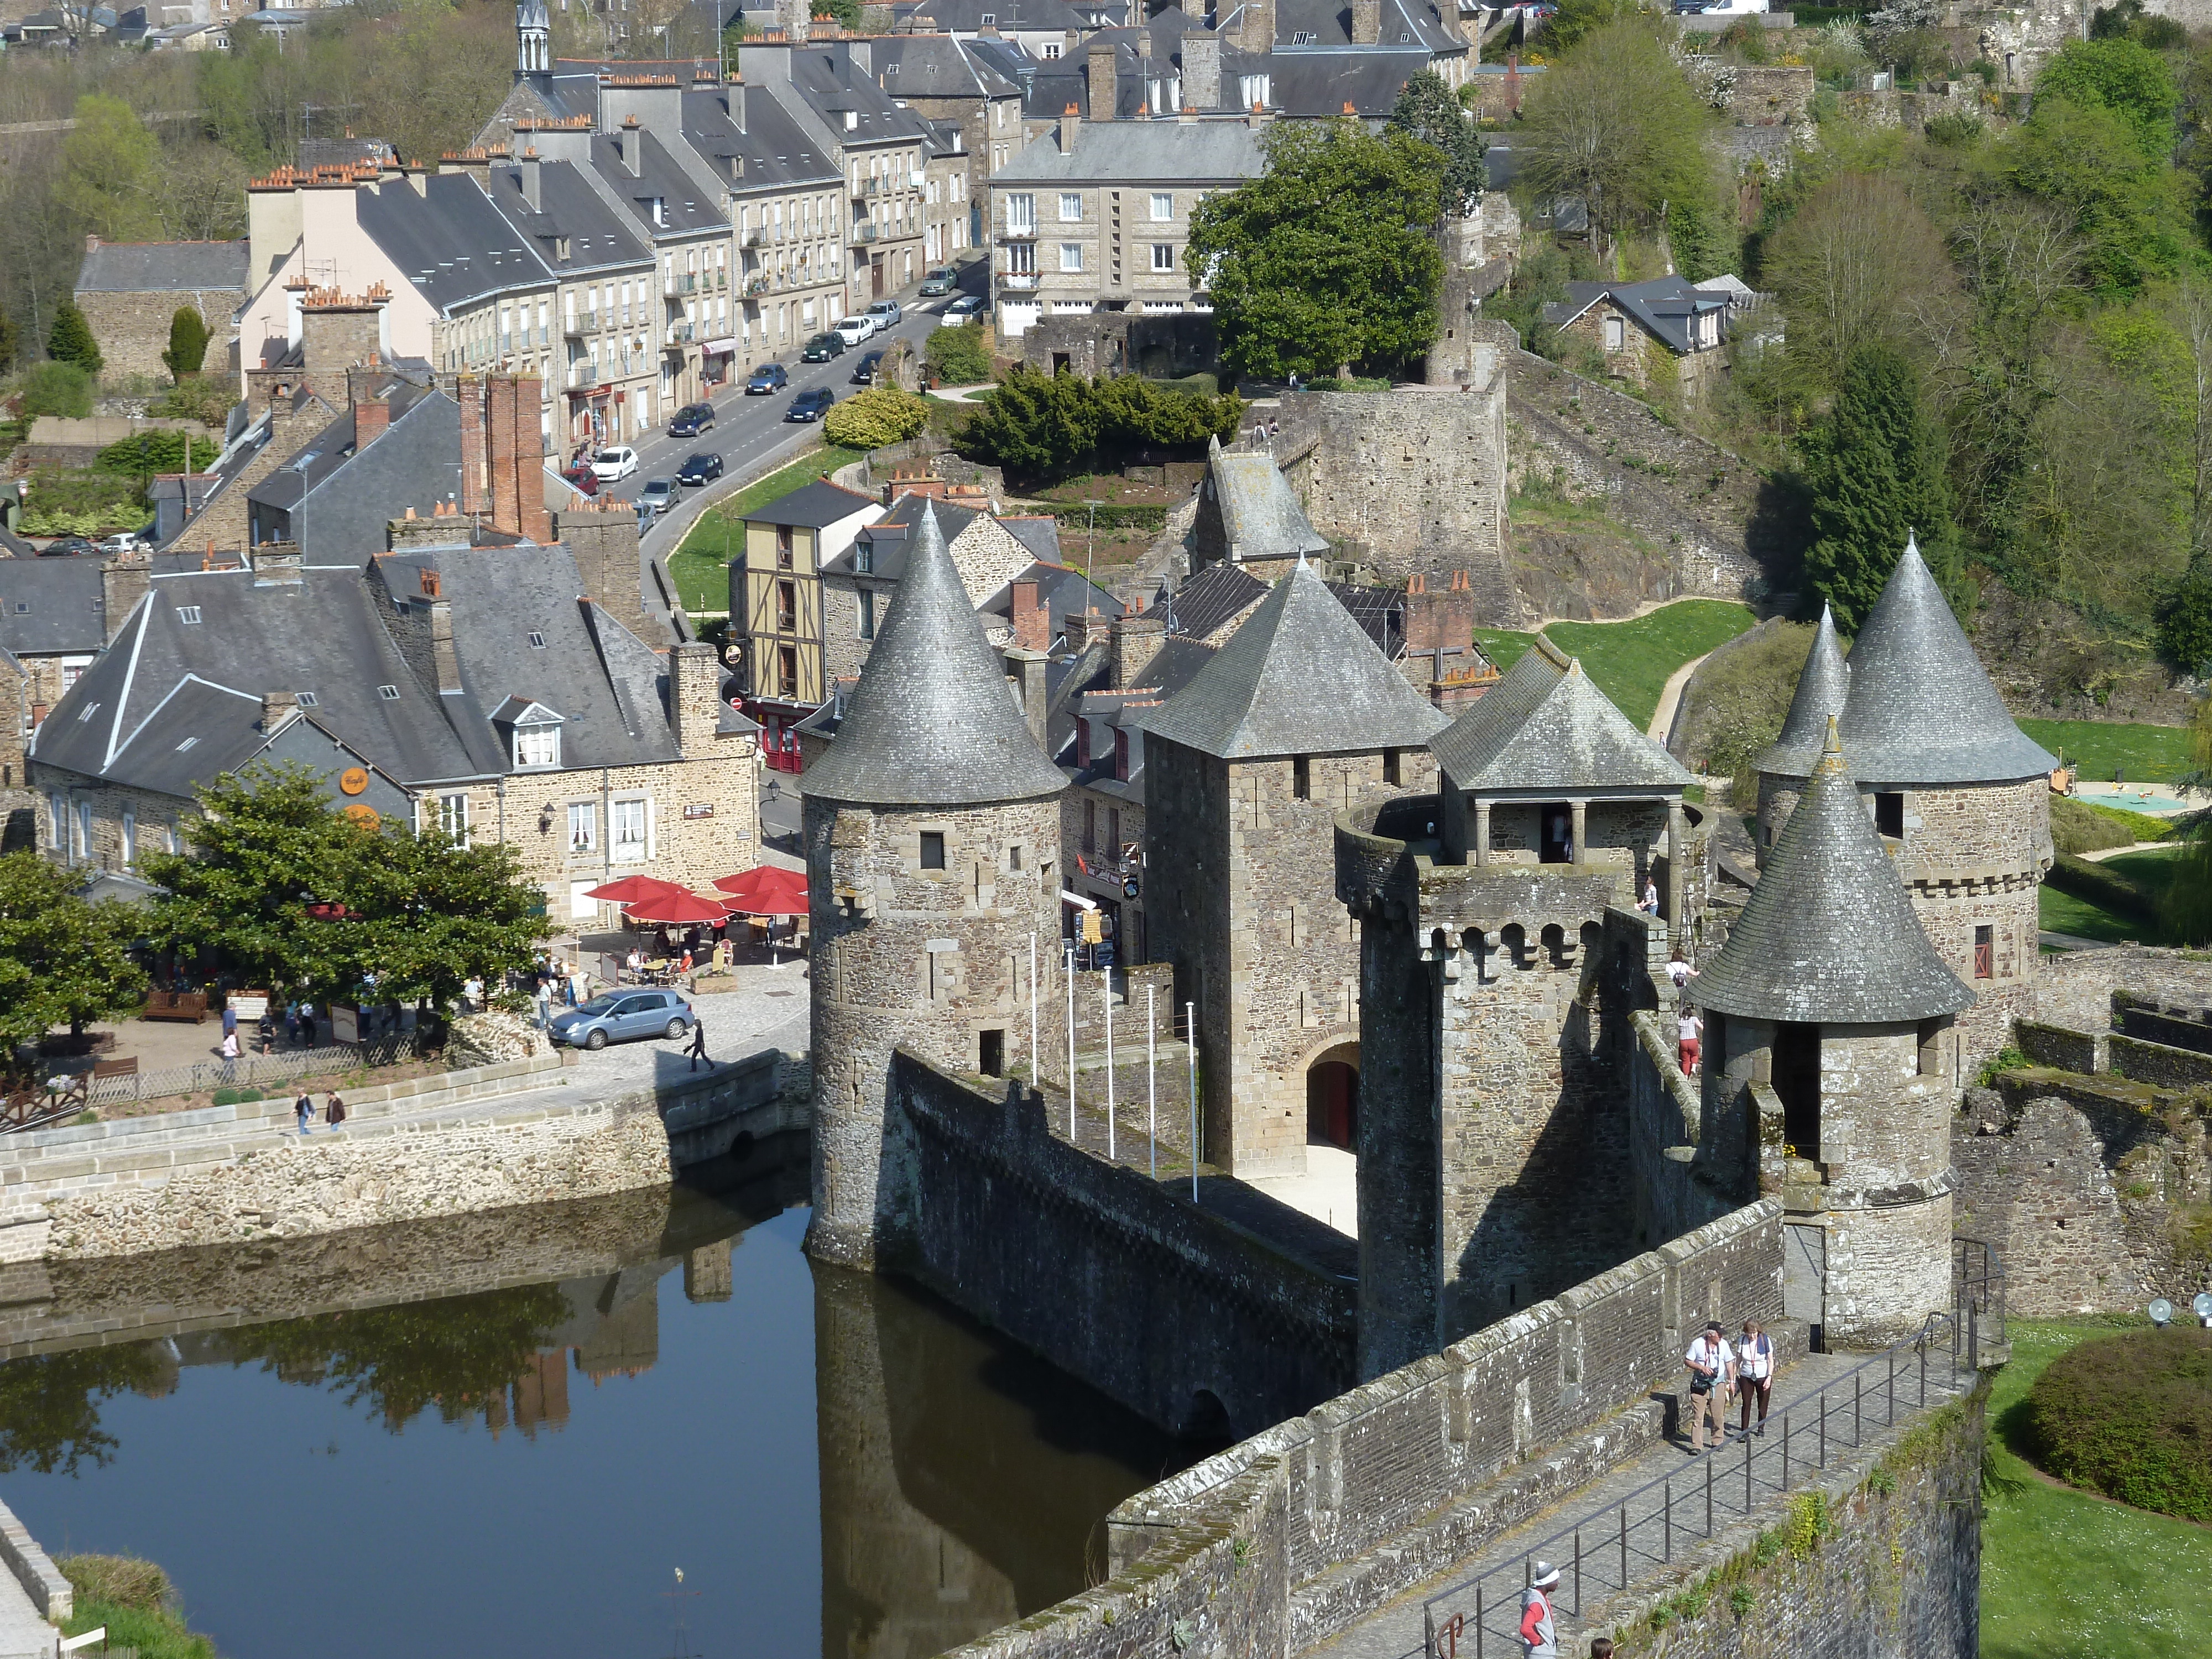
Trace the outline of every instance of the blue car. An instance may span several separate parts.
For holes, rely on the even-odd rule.
[[[679,410],[672,421],[668,428],[669,435],[675,437],[691,437],[713,428],[715,423],[714,412],[710,405],[704,404],[694,404]]]
[[[787,373],[781,364],[766,363],[756,368],[746,383],[745,392],[747,396],[771,394],[786,387],[788,383]]]
[[[549,1023],[549,1035],[555,1042],[594,1050],[604,1048],[610,1042],[658,1037],[680,1041],[688,1033],[695,1018],[690,1003],[679,994],[669,990],[633,989],[605,992],[578,1007],[556,1014]]]
[[[805,422],[819,421],[835,403],[835,393],[826,387],[817,387],[801,392],[790,406],[784,419],[787,422]]]

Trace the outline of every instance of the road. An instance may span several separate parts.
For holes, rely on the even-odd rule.
[[[641,459],[638,472],[602,490],[602,496],[631,501],[648,480],[672,476],[690,454],[711,451],[723,457],[726,475],[708,489],[688,492],[679,505],[648,527],[644,544],[655,553],[672,553],[707,505],[736,490],[822,438],[819,422],[785,422],[784,415],[801,391],[827,386],[841,401],[865,388],[852,383],[853,367],[860,357],[889,343],[887,336],[880,334],[823,364],[800,364],[796,348],[779,359],[791,377],[788,389],[769,396],[745,397],[741,380],[718,391],[711,399],[717,422],[709,432],[690,439],[670,438],[664,429],[635,444]],[[937,326],[952,296],[923,301],[908,292],[894,295],[904,308],[904,317],[889,335],[920,345]],[[987,280],[986,268],[979,257],[962,270],[962,291],[981,292]]]

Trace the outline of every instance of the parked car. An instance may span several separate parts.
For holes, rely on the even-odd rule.
[[[865,313],[879,331],[886,331],[902,321],[903,314],[901,306],[896,301],[882,300],[870,304]]]
[[[649,480],[638,493],[635,504],[641,513],[656,518],[667,511],[680,497],[680,485],[672,477]]]
[[[841,337],[848,346],[858,345],[876,332],[874,322],[864,315],[855,314],[841,319],[832,325],[833,331]]]
[[[587,496],[595,496],[599,488],[599,481],[592,464],[587,461],[580,461],[563,471],[561,476],[576,490]]]
[[[602,449],[593,457],[592,468],[596,477],[601,483],[617,482],[635,473],[639,465],[635,449],[624,446]]]
[[[752,371],[745,387],[745,395],[769,395],[785,388],[788,383],[787,374],[781,365],[771,362],[760,365]]]
[[[104,538],[98,544],[96,551],[109,556],[127,554],[149,548],[150,544],[145,538],[135,532],[124,532]]]
[[[988,301],[983,296],[963,294],[947,304],[941,314],[949,318],[963,318],[977,314],[988,309]]]
[[[920,295],[926,297],[933,297],[951,293],[957,283],[957,272],[950,266],[928,271],[918,290]]]
[[[800,354],[800,361],[804,362],[825,362],[846,350],[847,341],[836,332],[823,332],[814,336],[807,341]]]
[[[673,437],[687,437],[695,436],[714,427],[715,420],[714,410],[708,404],[700,403],[688,405],[678,410],[670,423],[667,433]]]
[[[852,383],[858,385],[872,385],[884,354],[881,349],[867,353],[858,360],[851,378]]]
[[[72,556],[94,553],[98,550],[93,543],[82,536],[70,535],[56,538],[38,550],[40,556]]]
[[[553,1041],[593,1050],[604,1048],[610,1042],[654,1037],[681,1041],[695,1021],[691,1004],[679,993],[664,990],[618,990],[601,994],[580,1006],[555,1014],[548,1026]]]
[[[792,403],[785,417],[787,422],[817,422],[835,403],[834,394],[828,387],[818,387],[802,392]]]
[[[678,482],[685,487],[698,488],[722,476],[725,469],[722,457],[710,452],[692,454],[683,463],[677,474]]]

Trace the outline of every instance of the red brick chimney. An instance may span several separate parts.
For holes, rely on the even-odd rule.
[[[1030,651],[1044,652],[1049,650],[1051,637],[1050,618],[1041,598],[1040,584],[1034,579],[1017,580],[1012,588],[1012,635],[1015,646]]]
[[[484,390],[481,378],[465,374],[458,378],[454,392],[459,407],[460,472],[459,508],[463,514],[473,515],[486,513],[490,508],[486,485]]]
[[[516,447],[514,383],[511,376],[491,376],[485,386],[488,401],[488,439],[486,452],[490,514],[492,527],[510,534],[520,534],[520,503],[515,475]]]
[[[517,489],[520,501],[520,532],[534,544],[549,545],[553,538],[550,516],[545,503],[544,434],[541,416],[543,392],[540,377],[525,374],[514,378]]]
[[[353,415],[356,453],[363,449],[387,429],[390,418],[389,402],[371,398],[364,398],[354,404]]]

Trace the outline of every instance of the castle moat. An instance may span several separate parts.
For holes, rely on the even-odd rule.
[[[398,1651],[589,1657],[930,1655],[1021,1618],[1105,1577],[1104,1515],[1188,1458],[1175,1441],[936,1302],[891,1281],[809,1263],[802,1253],[805,1176],[766,1149],[707,1191],[689,1188],[367,1233],[57,1267],[9,1284],[0,1340],[0,1494],[52,1553],[125,1553],[158,1561],[179,1584],[188,1618],[229,1659],[379,1659]]]

